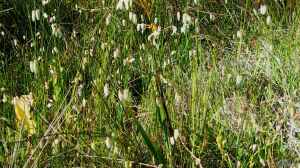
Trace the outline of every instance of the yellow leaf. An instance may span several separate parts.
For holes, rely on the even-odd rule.
[[[153,30],[151,31],[153,32],[157,30],[158,29],[158,25],[154,23],[150,23],[152,24],[146,24],[146,28],[149,29]]]
[[[16,116],[17,122],[18,123],[22,125],[24,125],[25,129],[27,130],[29,135],[31,135],[35,134],[35,123],[31,116],[30,111],[31,106],[33,102],[32,96],[31,94],[29,95],[23,95],[20,97],[14,97],[13,102],[15,109]]]

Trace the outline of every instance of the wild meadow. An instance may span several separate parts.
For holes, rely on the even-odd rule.
[[[124,0],[1,0],[0,5],[0,167],[135,167],[172,168],[197,167],[201,168],[212,167],[277,167],[296,168],[300,166],[300,9],[298,0]]]

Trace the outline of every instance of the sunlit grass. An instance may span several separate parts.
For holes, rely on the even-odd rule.
[[[181,167],[296,167],[300,157],[299,90],[300,83],[299,72],[299,47],[300,37],[298,3],[290,0],[286,5],[280,2],[270,2],[266,4],[261,1],[238,3],[231,2],[185,1],[118,0],[114,1],[44,1],[11,1],[0,4],[0,57],[0,143],[0,166],[9,167]],[[25,100],[28,96],[32,96],[29,103]]]

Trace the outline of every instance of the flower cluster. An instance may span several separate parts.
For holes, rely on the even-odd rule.
[[[133,1],[131,0],[119,0],[116,7],[117,10],[125,10],[123,9],[128,10],[132,5]]]

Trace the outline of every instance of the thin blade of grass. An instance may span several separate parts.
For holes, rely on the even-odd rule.
[[[149,149],[153,155],[155,159],[155,160],[158,164],[165,163],[165,159],[161,151],[158,151],[160,150],[156,148],[155,144],[152,143],[149,137],[144,129],[141,124],[137,121],[135,122],[139,133],[141,133],[143,139],[145,144],[146,144]]]

